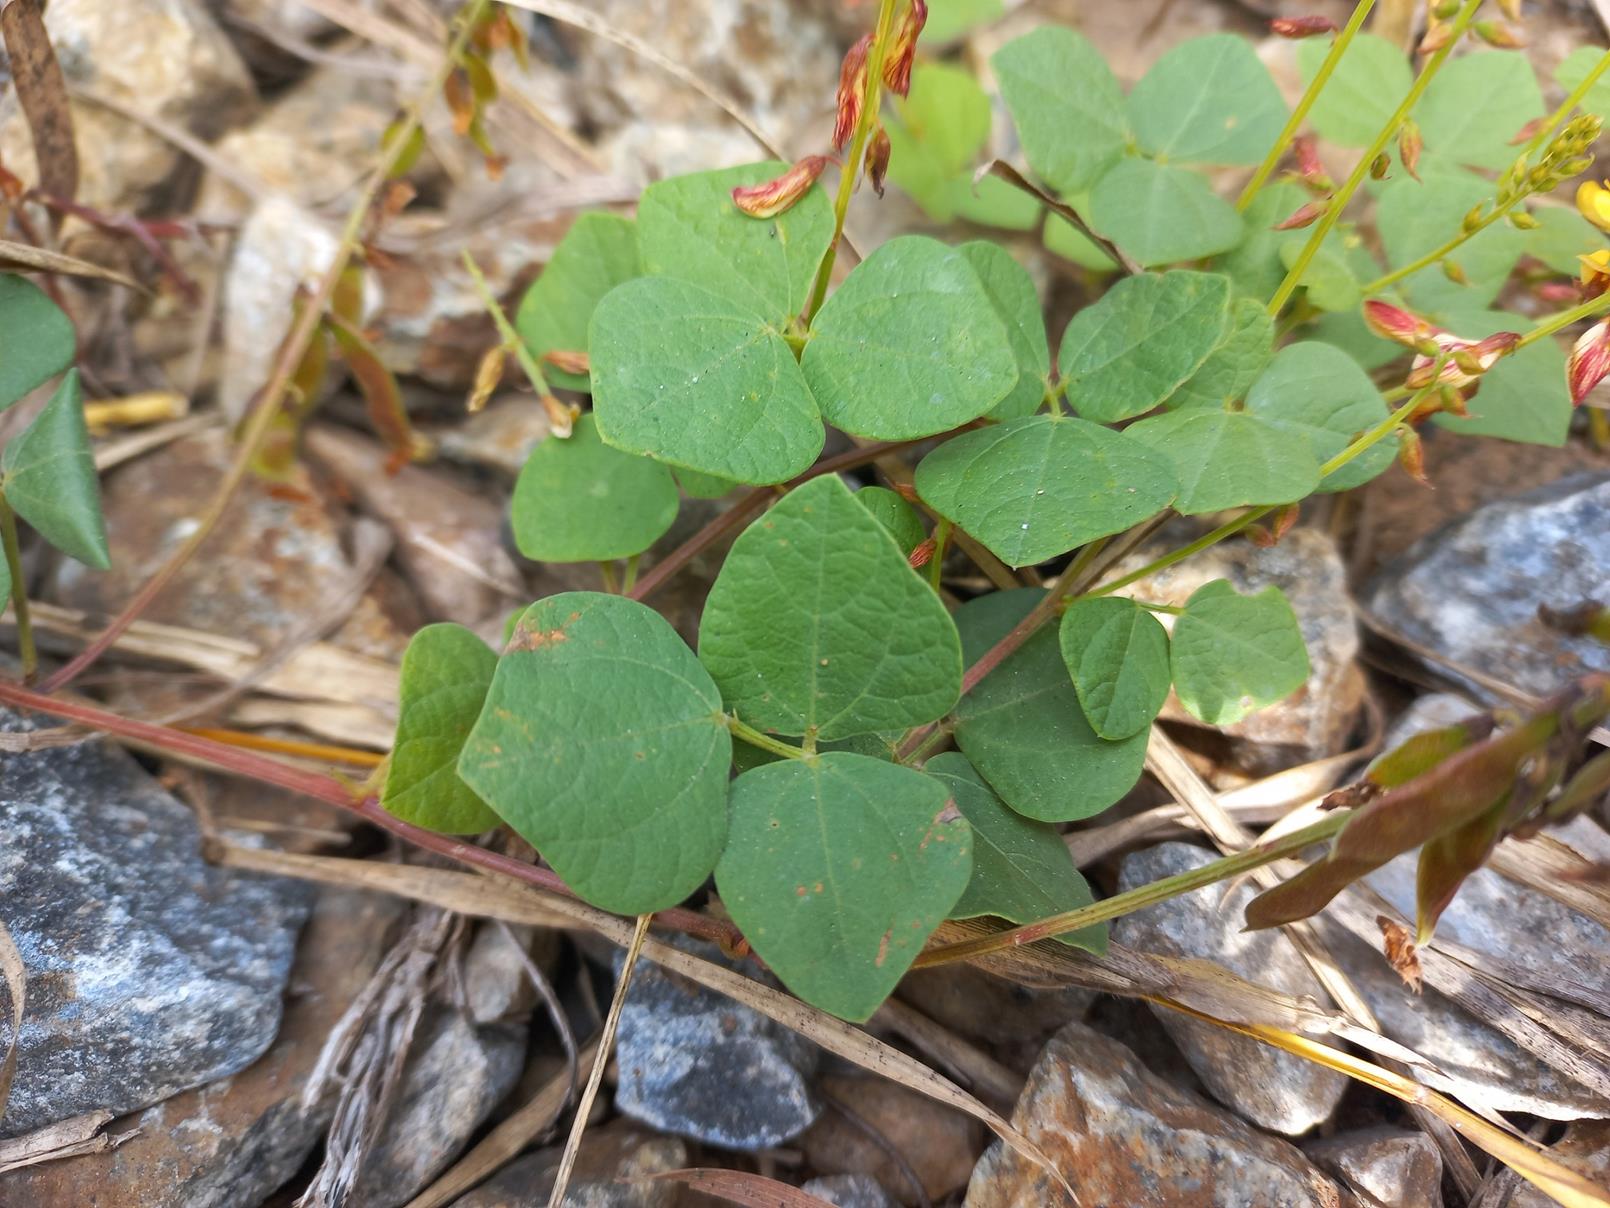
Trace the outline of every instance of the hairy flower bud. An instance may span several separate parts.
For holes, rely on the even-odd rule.
[[[757,218],[770,218],[789,209],[803,197],[830,161],[829,156],[805,156],[777,178],[757,185],[736,187],[731,191],[734,204],[747,215]]]
[[[909,92],[917,41],[927,19],[927,0],[911,0],[895,29],[883,62],[883,79],[886,86],[898,96],[905,97]]]
[[[1339,29],[1334,21],[1325,16],[1302,16],[1298,17],[1272,19],[1269,23],[1270,31],[1279,36],[1290,39],[1302,39],[1335,32]]]
[[[937,547],[936,539],[930,536],[914,547],[908,555],[908,564],[914,569],[918,569],[924,566],[932,559]]]
[[[868,142],[864,158],[864,170],[877,196],[881,198],[884,194],[884,186],[891,153],[891,143],[887,132],[880,123]]]
[[[1293,139],[1292,147],[1297,166],[1298,173],[1304,184],[1316,191],[1328,193],[1334,190],[1335,184],[1326,171],[1318,155],[1316,141],[1312,135],[1300,135]]]
[[[867,33],[846,52],[842,65],[836,100],[836,114],[832,143],[835,150],[842,150],[849,143],[860,120],[866,91],[868,55],[874,36]]]
[[[1567,379],[1573,405],[1580,406],[1595,387],[1610,374],[1610,320],[1601,320],[1582,335],[1575,344],[1568,360]]]
[[[1423,442],[1418,431],[1408,427],[1400,427],[1398,431],[1399,450],[1398,459],[1403,468],[1420,484],[1429,488],[1431,485],[1425,473]]]
[[[1465,285],[1469,283],[1468,276],[1462,266],[1457,261],[1445,257],[1441,262],[1441,267],[1445,277],[1456,284]]]

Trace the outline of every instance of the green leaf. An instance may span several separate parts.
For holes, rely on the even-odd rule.
[[[992,57],[991,63],[1004,100],[1013,117],[1026,158],[1035,173],[1059,192],[1088,189],[1122,154],[1130,136],[1122,91],[1102,55],[1087,39],[1072,30],[1057,26],[1044,26],[1007,44]]]
[[[70,319],[42,289],[23,277],[9,273],[0,273],[0,410],[10,407],[25,395],[72,365],[76,349],[76,336]]]
[[[535,447],[518,476],[511,503],[511,523],[516,545],[524,556],[537,561],[558,562],[604,561],[639,554],[665,533],[676,518],[680,500],[676,485],[668,468],[647,458],[623,452],[602,443],[592,414],[582,414],[569,438],[548,437]]]
[[[608,213],[594,212],[579,215],[554,251],[540,276],[528,289],[517,312],[516,327],[528,348],[539,359],[551,350],[588,351],[589,320],[598,302],[614,287],[641,274],[636,224],[632,220]],[[545,364],[543,370],[551,384],[581,391],[589,388],[588,375],[570,373]]]
[[[1116,261],[1090,237],[1057,214],[1048,213],[1045,218],[1043,239],[1047,249],[1079,266],[1101,272],[1111,272],[1119,267]],[[1062,199],[1083,217],[1089,214],[1089,194],[1073,194]]]
[[[1427,156],[1480,168],[1499,169],[1507,167],[1517,158],[1518,150],[1510,141],[1525,124],[1544,112],[1542,96],[1533,70],[1526,55],[1490,49],[1449,59],[1428,85],[1414,115],[1420,127]]]
[[[1273,357],[1274,322],[1263,303],[1257,299],[1242,297],[1232,305],[1230,327],[1225,338],[1192,377],[1164,401],[1171,408],[1204,406],[1220,408],[1243,398]]]
[[[810,760],[789,760],[747,771],[732,784],[731,833],[715,875],[722,902],[753,947],[791,991],[813,1005],[850,1021],[864,1021],[881,1005],[966,888],[971,870],[971,835],[967,821],[947,814],[946,788],[918,771],[860,755],[828,752]]]
[[[1422,170],[1423,184],[1404,175],[1388,183],[1380,194],[1376,220],[1389,265],[1402,266],[1440,246],[1459,230],[1465,215],[1475,204],[1492,199],[1493,184],[1459,168],[1428,167]],[[1450,280],[1437,262],[1404,279],[1398,286],[1415,306],[1423,309],[1457,305],[1467,309],[1484,307],[1496,296],[1526,246],[1526,234],[1501,221],[1476,234],[1451,254],[1469,281],[1466,286]]]
[[[789,346],[776,329],[744,307],[697,285],[664,277],[647,277],[620,285],[597,305],[590,330],[595,415],[603,440],[619,449],[656,458],[674,466],[746,483],[779,483],[807,469],[821,452],[825,438],[816,404]]]
[[[958,202],[970,185],[970,168],[989,136],[991,119],[989,99],[970,73],[945,64],[922,63],[913,71],[909,96],[895,102],[897,118],[885,124],[890,141],[889,179],[913,198],[936,221],[947,222],[956,216]]]
[[[1216,194],[1203,176],[1188,168],[1136,158],[1124,160],[1102,177],[1091,192],[1089,223],[1145,267],[1199,258],[1228,250],[1241,240],[1244,222],[1231,204]]]
[[[1078,311],[1068,325],[1059,350],[1059,365],[1069,401],[1085,418],[1110,423],[1140,415],[1161,403],[1191,377],[1225,338],[1230,323],[1228,279],[1220,275],[1177,270],[1160,275],[1144,274],[1119,280],[1099,301]]]
[[[855,492],[855,500],[872,515],[894,539],[897,547],[907,555],[928,536],[925,527],[915,508],[897,492],[881,486],[865,486]]]
[[[1554,78],[1565,92],[1572,93],[1605,55],[1605,50],[1597,46],[1585,45],[1575,48],[1555,69]],[[1591,86],[1581,102],[1581,109],[1602,116],[1610,115],[1610,73],[1603,75]]]
[[[1288,601],[1278,588],[1271,586],[1252,596],[1239,595],[1227,580],[1207,582],[1190,596],[1172,631],[1171,663],[1176,692],[1185,709],[1209,725],[1229,725],[1299,689],[1307,679],[1311,668],[1298,621]]]
[[[1253,165],[1261,161],[1280,133],[1288,114],[1279,90],[1247,39],[1233,34],[1215,34],[1186,41],[1161,57],[1131,91],[1128,107],[1137,142],[1146,153],[1179,161],[1231,165]]]
[[[671,276],[706,288],[780,325],[802,312],[818,266],[832,239],[834,224],[831,204],[822,188],[813,186],[798,203],[771,219],[754,219],[736,208],[731,196],[732,188],[763,183],[786,171],[789,164],[765,162],[676,177],[648,186],[639,201],[637,218],[643,263],[646,272]]]
[[[1286,275],[1287,267],[1281,258],[1281,246],[1294,242],[1293,235],[1305,236],[1305,232],[1280,231],[1273,228],[1288,217],[1308,199],[1306,192],[1290,181],[1276,180],[1266,185],[1257,195],[1244,213],[1245,236],[1238,245],[1226,253],[1215,263],[1214,268],[1229,275],[1239,296],[1262,303],[1271,297]]]
[[[1513,441],[1559,447],[1566,443],[1573,413],[1566,382],[1566,356],[1559,342],[1545,338],[1502,358],[1486,373],[1476,394],[1468,401],[1469,418],[1438,414],[1432,422],[1457,434],[1500,438]],[[1435,317],[1462,338],[1479,339],[1503,330],[1525,332],[1532,320],[1506,312],[1478,311],[1439,314]]]
[[[1052,826],[1023,817],[1005,806],[963,755],[950,751],[928,760],[923,770],[944,785],[957,807],[973,829],[972,874],[965,893],[951,910],[951,918],[967,918],[988,915],[1022,925],[1091,904],[1094,899],[1088,884],[1075,867],[1062,837]],[[1101,955],[1107,948],[1106,924],[1097,925],[1053,937],[1060,942]]]
[[[1605,249],[1605,236],[1584,220],[1576,209],[1562,206],[1541,206],[1532,211],[1532,217],[1539,223],[1538,227],[1524,235],[1523,251],[1556,272],[1576,277],[1582,269],[1579,257]]]
[[[1014,420],[956,436],[927,456],[918,466],[914,483],[922,498],[1012,566],[1041,562],[1097,538],[1118,532],[1155,514],[1172,500],[1177,484],[1167,461],[1124,434],[1084,420],[1041,414]]]
[[[1056,632],[1049,626],[1042,628],[977,685],[958,705],[955,735],[959,747],[1005,802],[1018,813],[1044,821],[1072,821],[1096,815],[1124,796],[1139,779],[1145,760],[1147,732],[1119,742],[1101,739],[1089,725],[1061,656]],[[1038,589],[993,593],[966,603],[955,614],[967,663],[975,663],[1044,596]]]
[[[1018,369],[1018,379],[1014,388],[990,413],[993,418],[1006,419],[1033,414],[1043,403],[1048,384],[1050,357],[1041,305],[1032,279],[1025,268],[1005,249],[989,241],[972,241],[957,248],[973,267],[998,316],[1004,323]]]
[[[847,433],[875,440],[905,440],[946,431],[987,413],[1012,391],[1019,373],[1008,335],[966,254],[924,236],[901,236],[886,242],[853,271],[819,311],[801,365],[824,418]]]
[[[380,802],[389,813],[414,825],[445,834],[475,834],[499,825],[499,818],[458,775],[456,763],[480,712],[497,666],[497,655],[475,633],[457,624],[441,623],[426,626],[413,635],[403,656],[400,673],[398,724]]]
[[[957,178],[952,187],[955,211],[958,216],[972,222],[1012,230],[1030,231],[1037,225],[1041,210],[1039,201],[996,177],[990,176],[974,181],[970,170]]]
[[[716,499],[724,497],[739,485],[733,480],[684,468],[679,468],[672,472],[683,493],[693,499]]]
[[[571,591],[537,602],[524,612],[497,667],[487,701],[459,759],[459,774],[512,828],[529,841],[579,895],[605,910],[634,915],[673,906],[695,890],[712,871],[724,844],[731,743],[718,692],[702,666],[665,619],[646,606],[619,596]]]
[[[891,535],[855,498],[838,478],[829,474],[798,487],[739,536],[710,591],[700,625],[699,654],[730,707],[747,724],[782,734],[830,739],[921,724],[942,716],[959,697],[962,668],[956,628],[935,593],[913,572]]]
[[[1104,739],[1126,739],[1147,729],[1160,712],[1171,686],[1168,633],[1157,619],[1133,601],[1120,597],[1101,597],[1075,602],[1063,615],[1059,631],[1060,649],[1081,705],[1094,730]]]
[[[1174,508],[1184,515],[1197,515],[1249,504],[1281,504],[1294,502],[1312,493],[1318,483],[1318,463],[1306,442],[1248,412],[1235,412],[1209,408],[1191,408],[1144,419],[1126,428],[1125,433],[1170,458],[1180,485]]]
[[[952,41],[976,27],[995,19],[1005,13],[1003,0],[931,0],[928,17],[919,38],[919,45],[926,50]]]
[[[1379,275],[1376,266],[1351,230],[1338,226],[1327,235],[1300,278],[1299,284],[1306,292],[1306,300],[1315,308],[1329,312],[1357,310],[1363,299],[1362,283]],[[1303,231],[1293,232],[1279,247],[1281,264],[1287,269],[1294,268],[1307,242]]]
[[[96,471],[82,408],[77,370],[71,370],[65,376],[42,411],[0,451],[0,492],[18,515],[27,522],[51,545],[90,567],[105,570],[110,562]]]
[[[1383,37],[1365,33],[1356,35],[1310,110],[1309,121],[1324,139],[1345,147],[1368,147],[1385,125],[1413,84],[1413,74],[1408,57],[1401,47]],[[1297,59],[1305,86],[1311,83],[1331,48],[1330,39],[1306,40],[1297,46]]]
[[[1364,370],[1349,354],[1330,344],[1309,340],[1284,347],[1247,394],[1246,411],[1305,443],[1321,463],[1341,452],[1353,439],[1384,420],[1389,412],[1382,396]],[[1358,487],[1384,471],[1395,459],[1395,442],[1384,440],[1324,478],[1317,489],[1325,493]]]

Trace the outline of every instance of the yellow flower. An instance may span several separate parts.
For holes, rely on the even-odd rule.
[[[1610,285],[1610,249],[1602,249],[1587,255],[1577,257],[1581,265],[1580,280],[1586,292],[1591,296],[1602,295]]]
[[[1603,184],[1592,181],[1584,181],[1579,185],[1576,196],[1578,209],[1587,220],[1602,230],[1610,231],[1610,180]]]

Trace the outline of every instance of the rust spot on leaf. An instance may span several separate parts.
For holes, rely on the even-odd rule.
[[[537,629],[530,629],[521,623],[517,624],[506,648],[506,652],[523,651],[534,651],[544,646],[567,641],[569,637],[561,627],[545,631]]]
[[[892,927],[884,932],[880,940],[878,951],[875,961],[875,966],[881,967],[887,958],[892,934]]]

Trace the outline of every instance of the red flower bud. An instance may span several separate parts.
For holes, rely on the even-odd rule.
[[[908,96],[917,41],[927,19],[927,0],[911,0],[895,30],[883,62],[883,81],[894,94],[904,97]]]
[[[921,568],[931,560],[937,548],[936,538],[930,536],[914,547],[908,556],[908,564],[914,569]]]
[[[830,161],[828,156],[806,156],[777,178],[754,186],[737,187],[732,190],[733,201],[744,213],[756,218],[770,218],[789,209],[802,198]]]
[[[1297,165],[1298,173],[1304,184],[1314,191],[1328,193],[1334,190],[1335,184],[1326,171],[1317,153],[1316,141],[1312,135],[1299,135],[1293,141],[1293,150]]]
[[[1304,16],[1289,18],[1277,18],[1270,21],[1269,26],[1273,34],[1289,39],[1302,39],[1335,32],[1339,29],[1333,20],[1323,16]]]
[[[832,139],[834,150],[842,150],[849,143],[859,122],[863,107],[867,76],[867,59],[874,35],[866,34],[849,49],[842,63],[836,102],[836,117]]]
[[[868,143],[864,158],[864,170],[876,193],[881,198],[884,194],[884,187],[891,151],[891,145],[889,137],[883,126],[879,124]]]
[[[1580,406],[1595,387],[1610,374],[1610,320],[1602,320],[1582,335],[1575,344],[1568,360],[1567,377],[1573,405]]]
[[[1369,300],[1363,304],[1363,318],[1368,328],[1377,335],[1412,348],[1418,348],[1423,340],[1441,330],[1413,313],[1380,300]]]
[[[1305,203],[1284,220],[1270,228],[1276,230],[1288,230],[1304,228],[1312,224],[1324,214],[1329,204],[1328,198]]]

